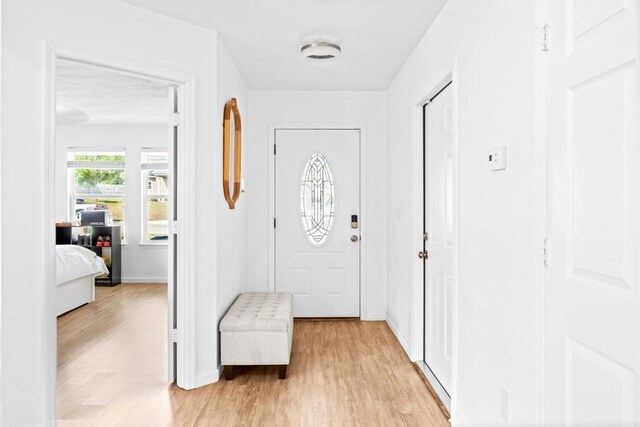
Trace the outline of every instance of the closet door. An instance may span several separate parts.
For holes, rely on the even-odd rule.
[[[548,103],[549,157],[549,222],[548,317],[546,423],[554,425],[640,425],[640,142],[638,136],[638,1],[630,0],[605,1],[587,0],[559,1],[549,1],[550,35]]]
[[[425,372],[444,405],[449,409],[452,384],[452,317],[455,288],[454,255],[455,234],[454,225],[454,181],[453,106],[453,88],[450,83],[424,107],[424,218],[423,251],[418,254],[424,265],[424,362],[427,368]]]

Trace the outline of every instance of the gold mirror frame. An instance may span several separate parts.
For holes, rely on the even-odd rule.
[[[225,104],[224,112],[223,131],[223,189],[225,199],[229,205],[229,209],[234,209],[241,192],[241,118],[236,99],[233,98]],[[233,112],[234,126],[234,169],[233,194],[231,197],[230,186],[230,128],[231,112]]]

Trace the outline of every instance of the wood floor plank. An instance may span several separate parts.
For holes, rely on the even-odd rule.
[[[130,284],[112,288],[98,287],[96,301],[58,318],[58,426],[361,426],[450,426],[385,322],[331,321],[316,322],[299,320],[295,322],[292,356],[286,380],[278,380],[277,367],[237,367],[232,381],[223,381],[188,392],[166,382],[166,345],[167,311],[166,286],[162,284]]]

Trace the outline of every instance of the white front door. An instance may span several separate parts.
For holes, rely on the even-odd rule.
[[[452,107],[452,86],[450,85],[442,91],[425,107],[424,114],[425,137],[424,162],[425,171],[424,214],[425,233],[423,239],[427,257],[422,258],[425,266],[424,349],[424,361],[446,394],[450,394],[452,371],[452,312],[454,293],[454,271],[453,267],[455,234],[454,225],[454,161]]]
[[[275,165],[275,290],[294,294],[294,317],[359,317],[360,193],[360,132],[356,130],[276,130]]]
[[[548,224],[547,351],[546,423],[556,425],[640,425],[640,142],[638,136],[638,0],[592,0],[556,1],[549,1],[550,33],[548,104],[549,213]]]

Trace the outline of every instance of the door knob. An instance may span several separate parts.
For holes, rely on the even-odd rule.
[[[428,251],[424,250],[426,251],[421,251],[418,253],[418,257],[425,260],[428,259]]]
[[[352,235],[351,237],[351,241],[353,242],[357,242],[359,238],[358,237],[357,235]]]

